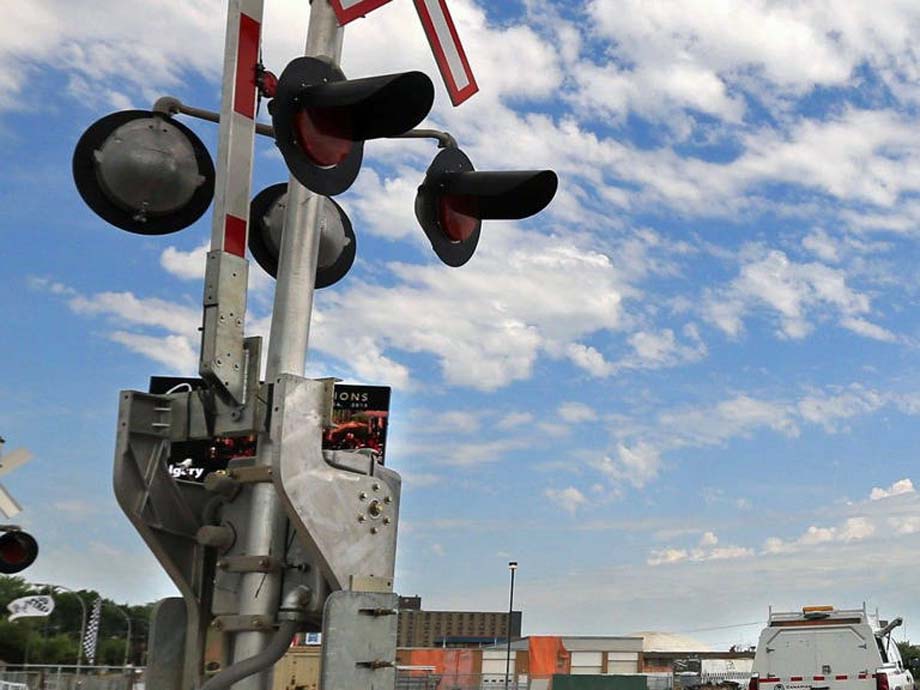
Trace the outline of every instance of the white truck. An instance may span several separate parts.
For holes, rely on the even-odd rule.
[[[806,606],[800,611],[787,613],[771,612],[768,625],[761,633],[754,660],[749,690],[914,690],[914,680],[909,670],[905,668],[891,632],[903,622],[899,617],[888,624],[870,616],[865,609],[837,610],[830,606]]]

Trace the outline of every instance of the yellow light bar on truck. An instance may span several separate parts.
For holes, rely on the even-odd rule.
[[[804,614],[805,613],[828,612],[834,612],[834,607],[830,605],[814,605],[812,606],[804,606],[802,610]]]

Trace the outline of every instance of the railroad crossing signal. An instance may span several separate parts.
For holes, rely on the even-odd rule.
[[[399,474],[359,452],[323,450],[321,439],[332,422],[332,382],[304,378],[314,288],[334,284],[346,274],[355,259],[356,237],[346,213],[329,198],[350,188],[361,168],[364,141],[384,137],[434,137],[444,149],[432,162],[416,198],[416,215],[439,257],[450,266],[462,266],[474,254],[483,220],[525,218],[543,209],[554,196],[558,180],[552,171],[477,172],[449,133],[413,129],[429,114],[435,94],[430,78],[418,71],[348,80],[338,66],[344,12],[372,11],[386,0],[312,0],[305,56],[289,63],[277,81],[259,62],[263,0],[229,0],[221,113],[207,112],[164,97],[149,111],[118,112],[99,121],[81,138],[74,156],[74,177],[81,196],[98,215],[126,231],[150,235],[171,233],[196,221],[214,198],[214,217],[204,283],[200,385],[161,393],[121,392],[113,483],[119,504],[182,594],[182,606],[158,605],[154,629],[170,630],[151,650],[150,690],[188,687],[263,690],[269,685],[268,666],[284,651],[294,631],[323,628],[329,643],[322,662],[324,687],[385,688],[395,682],[395,595],[392,590],[401,484]],[[415,0],[455,106],[477,89],[443,0]],[[255,453],[229,459],[226,470],[209,474],[203,484],[179,481],[169,473],[168,462],[185,447],[217,438],[257,437]],[[261,371],[261,338],[244,336],[248,274],[245,247],[277,281],[266,372]],[[273,185],[250,200],[254,134],[273,135],[292,176],[288,184]],[[173,117],[180,113],[220,123],[217,173],[201,141]],[[0,567],[20,567],[31,555],[30,536],[10,529],[0,540]],[[220,663],[233,662],[204,683],[204,662],[209,634],[220,635]],[[255,122],[257,92],[268,99],[273,128]]]
[[[170,118],[148,111],[133,110],[114,113],[100,119],[88,128],[77,144],[72,161],[73,175],[80,195],[93,211],[113,225],[129,232],[147,235],[163,235],[181,230],[198,220],[210,206],[214,193],[215,171],[210,155],[201,140],[186,126]]]
[[[14,574],[20,572],[30,566],[37,557],[39,548],[36,540],[29,534],[12,525],[0,525],[0,565],[0,574]]]
[[[408,72],[346,81],[341,69],[320,58],[300,57],[289,63],[279,78],[275,97],[269,105],[276,142],[292,175],[307,188],[318,194],[333,196],[348,189],[357,177],[362,162],[364,141],[403,134],[417,125],[426,117],[433,103],[434,91],[430,79],[422,72]]]
[[[521,219],[534,215],[547,206],[555,195],[558,183],[556,174],[552,170],[532,171],[475,171],[468,157],[459,148],[447,148],[438,154],[428,169],[424,182],[419,188],[415,204],[416,216],[439,258],[446,264],[453,267],[463,266],[472,256],[479,241],[482,220]]]
[[[356,253],[356,237],[348,216],[336,202],[327,197],[321,197],[319,248],[315,288],[320,289],[334,284],[345,276],[353,264]],[[288,184],[280,183],[262,190],[253,200],[250,207],[251,230],[249,234],[249,249],[259,265],[273,278],[277,278],[278,264],[286,205]]]

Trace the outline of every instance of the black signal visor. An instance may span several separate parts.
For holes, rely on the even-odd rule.
[[[543,210],[552,200],[557,190],[558,179],[554,171],[547,170],[541,171],[480,171],[445,173],[440,181],[445,194],[456,197],[471,197],[476,199],[475,212],[477,217],[482,220],[511,220],[527,218]]]
[[[300,103],[309,108],[347,109],[349,116],[349,134],[352,140],[359,141],[399,135],[418,125],[427,115],[433,105],[434,91],[431,80],[422,72],[415,71],[403,73],[318,84],[304,89]]]

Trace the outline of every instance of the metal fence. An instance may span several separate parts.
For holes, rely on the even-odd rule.
[[[422,668],[407,669],[404,667],[399,669],[397,675],[396,690],[505,690],[505,674],[467,674],[446,672],[441,674]],[[647,690],[675,690],[674,675],[662,673],[660,674],[589,674],[584,676],[586,688],[602,688],[606,690],[633,689],[638,681]],[[508,690],[551,690],[553,677],[531,677],[524,675],[517,676],[513,674],[509,677]]]
[[[142,669],[131,667],[111,667],[97,666],[81,668],[78,674],[75,666],[33,665],[7,666],[0,669],[0,690],[143,690],[144,684]]]

